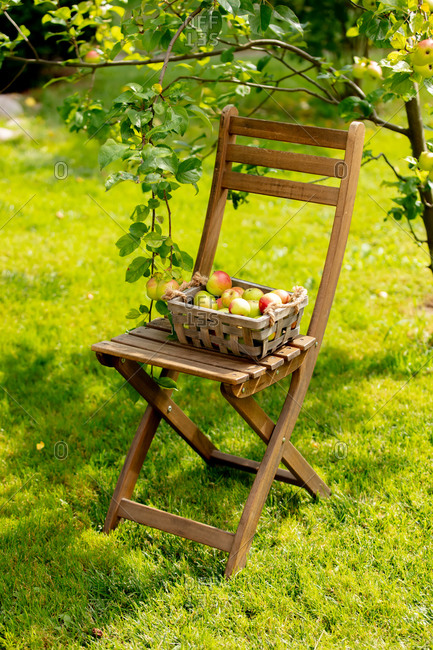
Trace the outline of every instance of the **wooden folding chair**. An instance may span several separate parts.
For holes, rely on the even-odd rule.
[[[108,533],[124,518],[229,552],[225,573],[227,577],[244,567],[258,522],[273,481],[277,480],[305,488],[312,496],[330,496],[330,490],[290,441],[291,436],[311,379],[332,304],[341,267],[351,220],[361,160],[365,125],[353,121],[348,131],[305,126],[239,117],[236,108],[229,106],[222,112],[214,173],[207,213],[195,267],[202,275],[209,275],[214,261],[228,190],[238,190],[336,207],[335,216],[322,277],[307,336],[302,336],[258,362],[208,350],[188,347],[167,338],[170,333],[169,321],[159,318],[148,325],[92,346],[102,364],[116,369],[138,392],[148,404],[130,448],[111,501],[104,529]],[[229,532],[144,505],[130,500],[141,468],[162,417],[209,465],[224,465],[256,474],[236,532]],[[221,382],[221,393],[267,445],[262,461],[258,462],[221,452],[171,399],[171,391],[160,387],[139,365],[148,364],[163,368],[163,375],[176,379],[180,372]],[[234,162],[339,178],[339,187],[258,176],[230,171]],[[344,160],[235,144],[236,135],[269,140],[344,150]],[[274,423],[253,398],[254,394],[279,381],[291,374],[290,387],[278,421]],[[288,469],[279,469],[280,462]]]

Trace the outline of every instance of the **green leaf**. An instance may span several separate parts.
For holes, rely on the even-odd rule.
[[[264,69],[267,64],[268,64],[272,57],[269,55],[262,57],[257,63],[257,70],[260,72]]]
[[[176,179],[178,182],[183,184],[190,183],[194,184],[200,179],[201,175],[201,162],[198,158],[194,157],[190,157],[180,163],[176,175]]]
[[[234,47],[230,47],[221,54],[220,58],[223,63],[229,62],[233,61],[235,48]]]
[[[135,222],[129,226],[129,231],[133,237],[141,239],[146,232],[147,232],[148,228],[144,223],[140,222]]]
[[[155,304],[155,307],[158,313],[164,316],[168,315],[170,312],[165,302],[161,300],[157,300]]]
[[[156,232],[152,231],[147,234],[144,238],[145,244],[152,248],[156,248],[160,246],[164,241],[164,236],[161,235]]]
[[[303,33],[303,28],[296,15],[290,8],[284,5],[277,5],[274,9],[274,15],[282,20],[289,25],[290,29],[302,35]]]
[[[129,149],[129,146],[125,144],[115,142],[113,139],[108,139],[104,145],[100,148],[98,156],[98,160],[101,170],[109,164],[114,161],[118,159],[123,157],[124,153]]]
[[[119,250],[119,255],[122,257],[127,255],[133,252],[140,244],[140,240],[130,234],[126,234],[119,239],[116,243],[116,246]]]
[[[133,174],[126,172],[117,172],[110,175],[107,179],[105,183],[105,187],[107,191],[117,184],[127,180],[131,180],[135,182],[139,182],[139,177]]]
[[[166,377],[161,377],[157,378],[154,378],[154,381],[161,387],[165,389],[179,390],[178,389],[177,384],[172,378]]]
[[[150,267],[151,263],[151,259],[146,257],[136,257],[130,264],[126,271],[125,278],[126,282],[131,283],[135,282],[142,277],[146,270]]]
[[[134,309],[130,309],[126,315],[126,318],[129,319],[135,319],[141,316],[141,314],[139,310],[132,308]]]
[[[260,6],[260,28],[263,33],[268,29],[271,20],[272,14],[272,8],[267,4],[263,4],[263,2]]]

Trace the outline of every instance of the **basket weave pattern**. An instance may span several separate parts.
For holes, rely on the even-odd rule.
[[[266,315],[256,318],[234,315],[210,309],[194,306],[193,300],[196,293],[206,288],[203,286],[187,289],[185,293],[187,300],[177,297],[168,301],[168,307],[172,315],[174,328],[180,343],[250,358],[258,360],[270,354],[283,345],[288,343],[299,335],[300,330],[299,325],[305,307],[308,303],[307,296],[297,308],[289,304],[275,311],[275,323],[270,326],[270,317]],[[265,293],[272,291],[272,288],[232,278],[233,286],[239,286],[243,288],[259,288]]]

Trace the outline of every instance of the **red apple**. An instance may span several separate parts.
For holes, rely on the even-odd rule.
[[[95,50],[90,50],[90,51],[86,53],[84,58],[86,62],[92,63],[96,63],[100,61],[100,57],[99,53]]]
[[[222,309],[225,306],[223,306],[221,297],[217,298],[216,301],[218,310]]]
[[[207,291],[211,294],[215,296],[220,296],[228,289],[232,288],[232,281],[229,275],[223,271],[214,271],[209,278],[206,287]]]
[[[234,288],[230,288],[232,289],[228,289],[222,294],[221,299],[222,305],[225,307],[229,307],[230,303],[236,298],[239,298],[240,296],[239,292]]]
[[[229,306],[229,310],[231,314],[246,316],[250,315],[250,303],[242,298],[238,297],[231,301]]]
[[[258,301],[263,294],[264,293],[261,289],[252,287],[247,289],[243,292],[242,296],[245,300],[252,301]]]
[[[272,292],[280,297],[283,304],[286,304],[288,301],[290,297],[290,293],[285,290],[277,289]]]
[[[266,308],[271,304],[272,304],[276,307],[282,306],[282,301],[279,295],[272,292],[268,292],[270,293],[265,294],[260,298],[259,303],[259,307],[262,314],[263,314]]]
[[[237,292],[239,297],[243,296],[244,290],[243,288],[236,286],[231,288],[235,291]]]

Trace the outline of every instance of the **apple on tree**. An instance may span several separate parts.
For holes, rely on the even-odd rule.
[[[146,288],[147,296],[152,300],[156,300],[158,299],[157,295],[157,291],[158,283],[161,279],[161,274],[156,274],[150,278],[147,282],[146,284]]]
[[[414,64],[413,67],[414,72],[420,75],[421,77],[426,78],[431,78],[433,75],[433,64],[431,63],[430,63],[426,65],[418,65]]]
[[[168,289],[174,290],[179,288],[179,283],[174,279],[170,278],[168,279],[163,279],[158,282],[156,290],[156,298],[160,301]]]
[[[419,42],[415,51],[412,55],[412,63],[417,66],[426,66],[429,64],[433,63],[433,39],[429,38]]]
[[[418,165],[421,170],[425,171],[429,171],[429,172],[433,170],[433,152],[427,151],[423,151],[420,155],[418,161]]]
[[[93,49],[91,50],[85,54],[84,59],[86,62],[91,63],[96,63],[100,61],[100,54],[95,50]]]

